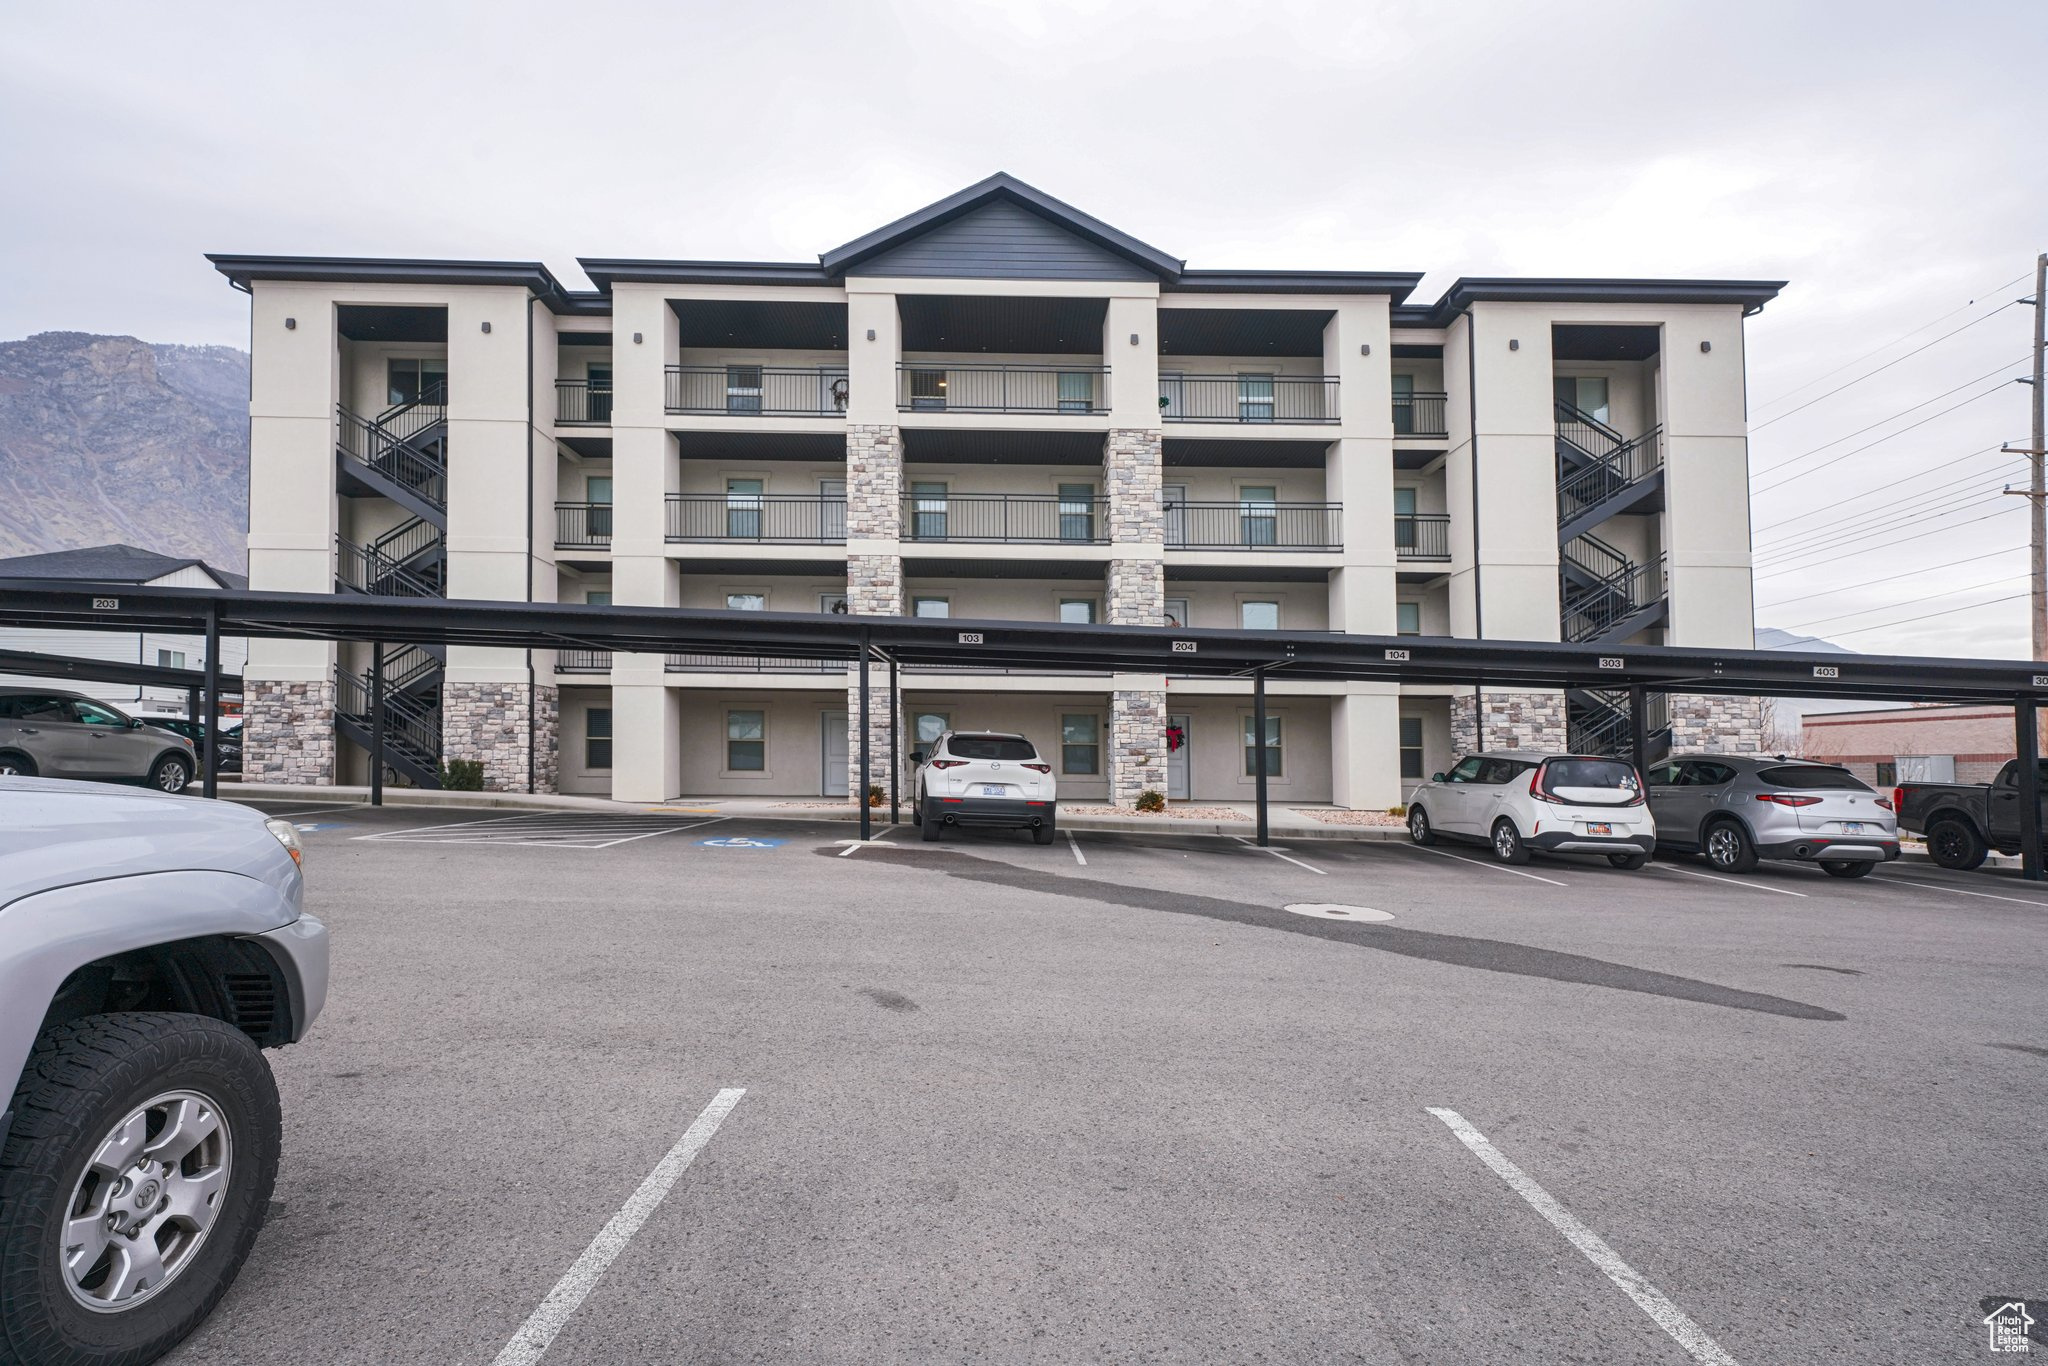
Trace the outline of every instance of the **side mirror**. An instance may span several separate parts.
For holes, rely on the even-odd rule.
[[[128,723],[128,728],[133,729],[142,729],[145,723],[140,718],[129,718]]]
[[[910,756],[911,762],[915,765],[922,765],[925,761],[925,753],[921,750],[913,750]]]
[[[1443,783],[1445,780],[1445,776],[1441,771],[1432,775],[1431,780],[1434,783]]]

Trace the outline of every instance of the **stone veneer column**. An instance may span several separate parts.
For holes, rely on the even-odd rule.
[[[873,540],[897,541],[900,537],[902,497],[902,439],[899,427],[877,425],[849,425],[846,435],[847,535],[850,543]]]
[[[900,429],[892,425],[851,424],[847,430],[847,601],[849,614],[859,616],[901,616],[905,610],[902,560],[899,549],[902,501],[902,441]],[[885,664],[870,669],[869,781],[887,790],[892,759],[888,729],[890,713]],[[866,798],[859,790],[859,678],[850,670],[847,683],[849,758],[848,781],[857,801]]]
[[[1131,807],[1141,793],[1150,789],[1164,795],[1167,789],[1165,729],[1166,721],[1166,696],[1163,689],[1117,689],[1112,694],[1110,725],[1109,774],[1110,800],[1117,806]]]
[[[482,762],[484,791],[526,792],[529,769],[527,730],[529,711],[533,711],[533,791],[554,792],[555,784],[559,705],[558,691],[554,686],[518,683],[448,682],[442,688],[443,761],[470,760]]]
[[[243,778],[245,782],[299,785],[329,785],[335,781],[335,684],[329,681],[285,681],[244,679]]]
[[[1484,735],[1475,730],[1475,704],[1472,692],[1463,689],[1450,698],[1452,750],[1461,755],[1481,750],[1522,749],[1563,753],[1568,747],[1565,698],[1561,692],[1513,692],[1488,690],[1484,694]]]
[[[1120,625],[1160,625],[1164,620],[1163,550],[1165,535],[1162,495],[1162,434],[1157,430],[1122,428],[1109,431],[1104,454],[1104,476],[1108,509],[1108,532],[1113,551],[1106,586],[1106,621]],[[1152,552],[1148,555],[1125,553],[1142,547]]]
[[[1668,697],[1671,728],[1671,750],[1674,754],[1701,751],[1740,754],[1762,754],[1765,743],[1761,701],[1755,697],[1673,694]]]

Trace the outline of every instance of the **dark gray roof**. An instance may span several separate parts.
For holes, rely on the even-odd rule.
[[[1395,326],[1444,327],[1474,302],[1576,302],[1674,304],[1741,304],[1745,315],[1758,312],[1784,288],[1786,281],[1674,279],[1621,279],[1536,277],[1514,278],[1459,278],[1434,305],[1398,307],[1393,318]]]
[[[146,583],[188,567],[197,566],[226,588],[247,589],[249,580],[243,575],[217,569],[200,559],[176,557],[125,544],[114,544],[0,559],[0,578],[45,579],[67,579],[114,583]]]
[[[285,256],[208,253],[206,258],[238,288],[247,289],[251,281],[276,280],[316,282],[523,286],[557,312],[588,313],[589,293],[567,291],[542,262],[387,258]]]

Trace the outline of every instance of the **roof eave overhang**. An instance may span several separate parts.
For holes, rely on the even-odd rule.
[[[1178,278],[1164,285],[1164,289],[1177,292],[1265,294],[1384,295],[1396,306],[1405,300],[1423,277],[1421,273],[1320,271],[1246,270],[1183,270]]]
[[[557,312],[574,311],[576,298],[539,262],[451,260],[429,259],[281,256],[206,253],[208,261],[236,287],[247,291],[252,283],[271,281],[329,284],[386,284],[446,286],[522,286]]]
[[[1444,326],[1475,303],[1585,303],[1719,305],[1740,306],[1745,317],[1758,312],[1785,287],[1786,281],[1668,279],[1480,278],[1461,278],[1433,305],[1412,311],[1404,309],[1397,323],[1413,326]]]
[[[738,262],[589,258],[579,258],[578,263],[602,294],[609,294],[616,283],[790,285],[832,285],[838,281],[816,263]]]

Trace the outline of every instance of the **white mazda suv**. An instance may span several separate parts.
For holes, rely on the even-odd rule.
[[[1041,759],[1031,740],[1013,733],[947,731],[933,741],[929,751],[914,751],[911,756],[916,769],[912,820],[921,826],[923,840],[936,841],[945,826],[977,826],[1029,829],[1038,844],[1050,844],[1055,837],[1056,785],[1051,764]]]

